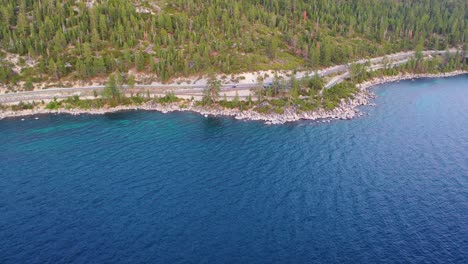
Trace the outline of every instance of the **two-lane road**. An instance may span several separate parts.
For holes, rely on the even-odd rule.
[[[59,99],[75,95],[85,96],[92,96],[94,91],[99,92],[103,90],[105,86],[84,86],[82,87],[73,87],[69,88],[61,87],[34,91],[26,92],[20,92],[4,94],[0,95],[0,103],[13,103],[22,101],[43,100],[49,100],[55,97]],[[178,95],[201,96],[207,85],[192,85],[182,84],[178,85],[172,84],[167,85],[135,85],[135,90],[142,91],[148,91],[152,94],[162,94],[171,91]],[[378,57],[370,59],[364,59],[353,62],[361,64],[371,62],[370,70],[376,70],[382,68],[384,60],[393,66],[399,65],[406,62],[414,56],[414,52],[402,52],[385,56]],[[326,85],[325,88],[329,88],[349,77],[349,64],[333,66],[316,72],[319,76],[324,77],[335,75]],[[230,83],[223,84],[221,90],[226,93],[228,92],[243,91],[258,87],[259,83],[243,84]],[[423,56],[426,57],[445,54],[447,51],[423,51]],[[295,77],[299,79],[313,72],[298,72]],[[265,79],[263,83],[271,83],[273,80],[273,76]],[[448,52],[453,53],[457,52],[457,49],[450,49]],[[128,90],[128,85],[123,87]]]

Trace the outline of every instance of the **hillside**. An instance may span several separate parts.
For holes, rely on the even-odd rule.
[[[10,87],[21,85],[24,89],[31,89],[35,83],[103,78],[116,71],[147,76],[152,80],[167,81],[175,77],[188,76],[211,72],[226,73],[272,69],[317,69],[321,67],[344,63],[354,59],[380,55],[413,48],[438,49],[462,45],[467,42],[468,31],[466,14],[467,2],[463,0],[385,1],[369,0],[178,0],[171,1],[157,0],[61,1],[53,0],[0,0],[0,85]]]

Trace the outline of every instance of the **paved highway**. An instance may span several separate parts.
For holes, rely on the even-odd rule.
[[[83,86],[85,87],[63,88],[54,88],[42,90],[26,92],[21,92],[5,94],[0,95],[0,103],[11,103],[23,101],[38,100],[44,100],[54,98],[60,99],[75,95],[85,96],[86,95],[91,96],[93,91],[100,92],[105,86]],[[198,96],[202,95],[203,91],[207,85],[177,85],[172,84],[168,85],[135,85],[136,90],[144,91],[148,90],[153,94],[162,94],[166,92],[171,91],[178,95],[189,95]],[[384,59],[393,65],[399,65],[406,62],[414,56],[414,52],[403,52],[385,56],[368,59],[359,60],[353,63],[365,63],[370,61],[371,65],[370,70],[376,70],[382,68]],[[331,67],[317,71],[317,74],[323,77],[337,74],[324,87],[329,88],[349,77],[349,64],[344,64]],[[221,88],[222,92],[227,92],[249,90],[253,88],[258,87],[259,83],[245,84],[240,84],[230,83],[228,84],[223,84]],[[423,51],[423,55],[426,57],[445,54],[447,51]],[[300,79],[311,72],[298,72],[295,77]],[[273,82],[272,76],[264,80],[264,84]],[[447,52],[453,53],[457,52],[457,49],[452,49]],[[124,88],[128,88],[126,85]]]

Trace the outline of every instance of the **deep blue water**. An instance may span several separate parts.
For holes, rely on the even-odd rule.
[[[39,121],[33,118],[0,120],[0,263],[377,263],[468,263],[468,75],[445,79],[428,79],[388,84],[377,87],[377,106],[363,108],[370,115],[350,121],[334,121],[330,123],[303,122],[274,126],[225,118],[205,118],[196,114],[184,113],[127,112],[98,116],[40,116]]]

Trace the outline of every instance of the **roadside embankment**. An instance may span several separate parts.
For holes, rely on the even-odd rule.
[[[261,113],[251,109],[247,110],[231,109],[225,108],[218,106],[206,107],[197,105],[195,101],[185,101],[181,103],[158,104],[151,101],[141,105],[135,106],[119,106],[111,108],[89,109],[66,109],[52,110],[46,109],[43,105],[36,109],[16,111],[6,110],[0,111],[0,118],[30,116],[44,114],[69,114],[73,115],[88,114],[103,114],[120,111],[138,110],[157,111],[164,113],[176,111],[189,111],[198,113],[205,116],[229,116],[241,120],[254,120],[263,121],[268,124],[281,124],[301,120],[317,120],[322,119],[326,120],[335,119],[351,119],[355,117],[363,115],[358,108],[360,106],[369,105],[375,96],[370,89],[373,86],[385,83],[418,78],[434,78],[447,77],[464,74],[468,73],[467,71],[455,71],[450,73],[430,74],[401,74],[394,76],[381,76],[357,85],[358,91],[352,98],[346,99],[342,99],[339,105],[335,109],[331,110],[320,109],[312,111],[299,111],[294,108],[285,108],[283,113]]]

